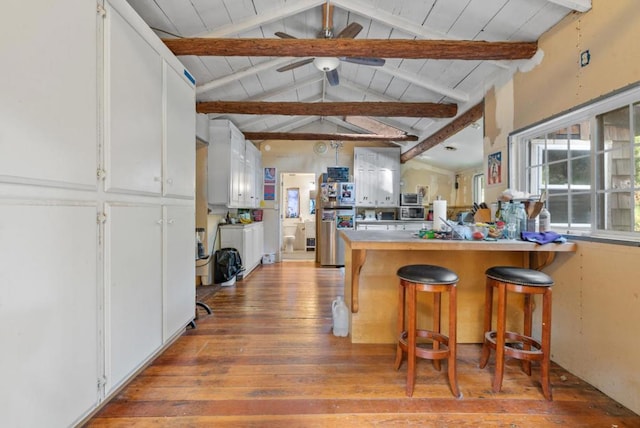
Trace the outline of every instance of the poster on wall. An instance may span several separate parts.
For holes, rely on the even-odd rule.
[[[502,152],[496,152],[489,155],[488,158],[487,181],[487,185],[494,185],[501,184],[502,180]]]
[[[276,180],[276,168],[274,167],[265,167],[264,170],[264,184],[274,184],[275,186]]]
[[[262,187],[264,187],[264,195],[263,200],[268,201],[274,201],[275,199],[275,185],[266,185],[266,184]]]
[[[276,167],[265,167],[264,172],[263,183],[264,181],[263,190],[263,201],[275,201],[276,185]]]

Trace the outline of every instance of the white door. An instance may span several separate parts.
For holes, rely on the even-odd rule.
[[[110,9],[107,14],[109,29],[106,51],[109,58],[106,79],[107,93],[106,97],[107,111],[107,132],[105,136],[105,165],[106,173],[105,190],[119,192],[161,194],[162,179],[162,61],[160,56],[116,10]]]
[[[157,349],[161,346],[162,342],[162,218],[161,206],[130,206],[114,205],[107,208],[107,221],[105,225],[107,266],[106,274],[107,362],[107,393],[116,387]],[[189,254],[195,254],[193,245]]]
[[[165,88],[166,92],[165,107],[166,126],[165,139],[165,169],[163,187],[163,194],[167,196],[186,197],[193,198],[195,193],[195,92],[191,84],[185,81],[183,77],[165,62]]]
[[[165,214],[165,232],[163,264],[164,268],[164,297],[163,301],[164,311],[164,327],[163,342],[169,339],[193,319],[195,312],[195,212],[193,206],[167,206],[164,208]]]
[[[95,206],[10,205],[2,203],[0,207],[0,334],[3,350],[0,354],[0,418],[4,427],[73,426],[76,418],[96,406],[98,398],[97,380],[100,376],[98,365],[98,308],[96,288],[97,268],[97,210]]]

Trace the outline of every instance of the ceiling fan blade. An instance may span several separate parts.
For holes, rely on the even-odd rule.
[[[300,60],[284,66],[277,69],[278,72],[282,72],[291,70],[308,64],[313,62],[315,58],[309,58],[301,60]]]
[[[336,69],[325,72],[328,81],[331,86],[337,86],[339,83],[339,78],[338,74],[337,69]]]
[[[340,57],[339,59],[342,61],[348,62],[361,65],[374,66],[382,66],[386,63],[385,59],[379,58],[354,57]]]
[[[295,37],[283,32],[275,32],[274,34],[278,37],[285,39],[296,39],[296,37]]]
[[[355,38],[360,32],[363,28],[362,25],[361,25],[356,22],[352,22],[339,33],[337,34],[336,38]]]

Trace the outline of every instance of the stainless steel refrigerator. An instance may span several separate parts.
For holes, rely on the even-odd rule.
[[[353,183],[349,182],[333,182],[331,183],[322,183],[320,189],[321,194],[320,199],[321,205],[319,209],[321,239],[320,240],[320,264],[323,266],[344,266],[345,243],[339,235],[340,230],[354,229],[355,209],[355,188]]]

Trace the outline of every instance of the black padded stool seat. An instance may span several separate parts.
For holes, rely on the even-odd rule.
[[[481,369],[487,365],[492,348],[496,352],[496,362],[492,388],[495,393],[501,391],[504,369],[505,356],[521,360],[523,370],[527,375],[531,375],[531,361],[539,361],[541,370],[541,383],[543,394],[547,400],[552,400],[551,386],[549,377],[550,365],[551,307],[551,287],[554,283],[553,279],[545,273],[536,270],[518,267],[504,266],[497,266],[486,269],[486,287],[484,329],[485,333],[480,364]],[[522,333],[507,331],[506,326],[507,292],[524,294],[524,328]],[[537,294],[542,295],[543,304],[542,309],[542,319],[541,340],[539,341],[532,337],[533,297]],[[493,292],[496,288],[498,293],[497,324],[496,330],[492,330],[493,300]]]
[[[500,281],[508,282],[513,284],[535,286],[550,286],[554,284],[553,278],[543,272],[531,269],[508,266],[497,266],[487,269],[485,273],[486,276],[495,280]]]
[[[398,277],[405,280],[425,284],[452,284],[458,282],[458,276],[450,270],[439,266],[429,265],[409,265],[398,268],[397,275]]]
[[[460,399],[461,395],[457,384],[456,361],[456,287],[458,276],[450,270],[439,266],[429,265],[408,265],[398,269],[397,274],[400,280],[397,329],[398,333],[395,367],[397,371],[402,363],[404,353],[407,353],[407,373],[406,392],[407,396],[413,396],[416,375],[415,370],[416,358],[431,359],[436,370],[440,370],[440,360],[447,359],[449,385],[453,394]],[[416,324],[417,314],[417,292],[428,292],[433,293],[433,320],[431,330],[418,329]],[[441,321],[441,295],[446,292],[449,296],[449,326],[448,336],[441,333],[440,329]],[[418,338],[424,338],[431,341],[431,347],[425,347],[423,343],[418,343]],[[405,321],[405,303],[407,307],[407,316]]]

